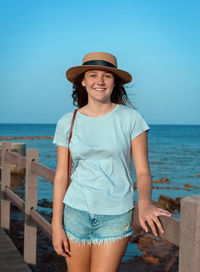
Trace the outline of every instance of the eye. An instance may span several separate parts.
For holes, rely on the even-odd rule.
[[[105,74],[105,77],[109,78],[113,78],[113,75],[111,74]]]
[[[93,78],[94,77],[96,77],[96,74],[92,74],[92,72],[89,76]]]

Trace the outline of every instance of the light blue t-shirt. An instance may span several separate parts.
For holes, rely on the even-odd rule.
[[[133,208],[134,204],[134,190],[130,172],[131,168],[131,140],[143,132],[149,129],[149,127],[139,112],[128,106],[118,104],[112,111],[105,115],[100,117],[89,117],[77,111],[71,141],[69,146],[72,158],[73,164],[71,176],[71,183],[65,195],[63,202],[68,205],[74,208],[87,211],[94,214],[121,214],[126,212]],[[53,143],[61,146],[68,147],[68,139],[73,113],[67,113],[58,121],[54,137]]]

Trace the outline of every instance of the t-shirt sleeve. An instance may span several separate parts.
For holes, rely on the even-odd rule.
[[[143,132],[146,131],[148,131],[150,129],[148,125],[142,116],[138,111],[134,110],[133,114],[132,112],[131,121],[131,140],[132,140]]]
[[[59,145],[64,147],[68,147],[68,142],[70,129],[72,117],[72,113],[68,113],[61,118],[59,120],[57,123],[55,132],[53,140],[53,144]]]

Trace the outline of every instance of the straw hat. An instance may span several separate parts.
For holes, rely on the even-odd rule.
[[[89,70],[94,69],[101,69],[109,71],[121,78],[123,84],[128,83],[132,81],[132,76],[127,72],[123,70],[118,69],[117,66],[117,61],[114,55],[108,53],[102,52],[94,52],[88,54],[84,56],[82,63],[82,65],[69,68],[66,72],[66,76],[69,81],[73,83],[74,83],[77,77],[83,73]]]

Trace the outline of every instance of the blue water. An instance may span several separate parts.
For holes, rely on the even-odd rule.
[[[160,194],[165,194],[171,197],[180,197],[195,194],[200,194],[200,178],[195,175],[200,174],[200,125],[150,125],[150,130],[148,134],[149,144],[149,159],[152,177],[153,180],[165,177],[170,180],[170,184],[159,184],[159,187],[176,187],[180,188],[179,190],[167,189],[154,189],[152,195],[152,199],[157,200]],[[56,124],[0,124],[0,136],[53,136],[55,130]],[[56,169],[56,146],[52,144],[52,139],[20,140],[10,140],[14,142],[25,142],[27,148],[37,148],[39,151],[39,162],[53,169]],[[39,178],[39,199],[46,198],[50,200],[52,199],[52,184],[48,183],[41,178]],[[190,189],[190,191],[186,191],[184,185],[184,184],[188,183],[194,186],[198,186],[198,189]],[[134,168],[132,174],[133,179],[135,182]]]
[[[153,190],[153,194],[152,198],[156,200],[159,194],[163,193],[172,197],[176,197],[189,195],[194,194],[200,194],[200,178],[195,175],[200,174],[200,125],[152,125],[149,134],[149,158],[151,170],[152,175],[153,179],[158,179],[163,177],[167,177],[170,181],[170,187],[177,186],[175,187],[184,188],[184,184],[188,183],[194,186],[198,186],[198,189],[191,189],[191,191],[179,190],[162,190],[162,192]],[[151,162],[158,162],[162,164],[156,165]],[[168,185],[164,184],[163,187]]]
[[[163,178],[168,178],[171,182],[168,184],[152,184],[156,186],[159,185],[159,189],[153,189],[152,196],[152,200],[158,200],[160,194],[164,194],[173,198],[178,197],[184,197],[189,195],[200,194],[200,177],[196,176],[200,173],[200,125],[150,125],[150,130],[148,134],[149,148],[149,159],[152,177],[153,180]],[[54,124],[0,124],[0,136],[53,136],[56,125]],[[10,140],[13,142],[25,142],[27,148],[37,148],[39,151],[39,162],[44,165],[56,170],[56,146],[52,144],[52,139],[46,139],[22,140],[18,140]],[[39,200],[45,198],[52,201],[53,193],[53,185],[39,177],[39,185],[38,198]],[[124,257],[123,261],[133,257],[133,255],[140,254],[135,244],[130,244]],[[15,188],[22,198],[24,195],[24,183]],[[199,187],[196,189],[192,188],[188,191],[184,184],[189,184]],[[134,167],[132,164],[132,176],[134,182],[135,180]],[[170,186],[170,189],[161,189],[166,186]],[[173,187],[178,187],[179,189],[174,190]],[[136,200],[138,198],[136,190]]]

